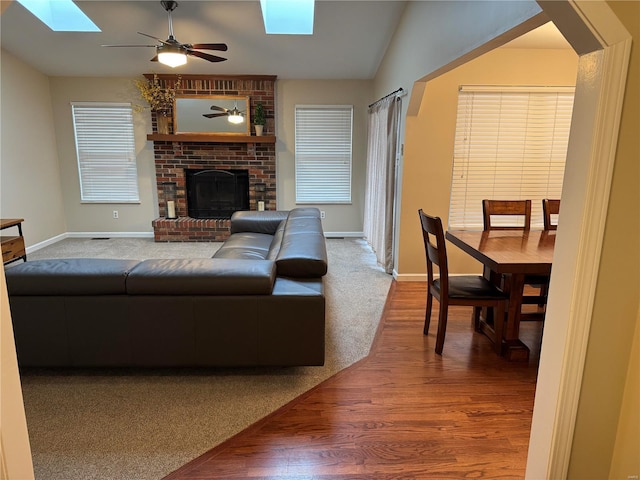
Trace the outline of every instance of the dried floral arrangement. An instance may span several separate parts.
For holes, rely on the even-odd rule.
[[[147,102],[151,111],[162,112],[167,112],[173,108],[173,104],[177,90],[180,90],[181,84],[181,76],[178,77],[173,88],[169,87],[165,88],[161,86],[158,76],[154,74],[153,80],[136,80],[135,84],[140,92],[141,98]],[[138,110],[142,110],[146,107],[139,106]]]

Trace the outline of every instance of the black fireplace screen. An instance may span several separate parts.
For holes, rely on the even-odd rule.
[[[247,170],[204,170],[186,169],[186,176],[188,215],[193,218],[230,218],[233,212],[240,210],[249,210],[249,176]]]

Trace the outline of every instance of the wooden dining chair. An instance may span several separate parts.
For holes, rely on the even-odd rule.
[[[526,231],[530,230],[531,218],[531,200],[496,200],[484,199],[482,203],[484,228],[485,231],[498,230],[519,230]],[[523,296],[523,305],[531,304],[538,305],[538,312],[522,313],[522,320],[540,320],[544,318],[543,310],[546,305],[546,299],[548,291],[548,277],[542,276],[527,276],[524,283],[538,289],[537,295],[527,295]],[[503,286],[505,279],[490,271],[485,267],[485,277],[490,278],[492,282]],[[507,217],[514,222],[511,224],[506,224],[502,221],[497,224],[492,223],[493,216],[500,217]]]
[[[473,306],[474,329],[480,331],[480,307],[494,308],[494,349],[500,356],[502,344],[505,311],[508,298],[507,295],[483,277],[478,275],[449,276],[444,233],[440,218],[427,215],[421,209],[418,211],[422,228],[425,249],[427,270],[427,300],[423,333],[428,336],[434,296],[440,304],[438,327],[435,350],[438,355],[442,354],[445,337],[449,305]],[[438,267],[439,277],[434,279],[434,264]]]
[[[558,215],[560,207],[560,199],[543,199],[542,202],[543,212],[544,230],[557,230],[557,223],[552,223],[551,215]]]
[[[531,222],[531,200],[492,200],[486,199],[482,201],[484,229],[485,231],[494,230],[515,230],[513,229],[529,230]],[[502,223],[495,224],[491,222],[494,216],[508,216],[515,221],[513,225],[505,225]]]

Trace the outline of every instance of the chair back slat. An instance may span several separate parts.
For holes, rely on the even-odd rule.
[[[558,215],[560,207],[560,199],[542,199],[543,212],[544,228],[546,230],[557,230],[557,223],[552,223],[551,215]]]
[[[531,222],[531,200],[490,200],[486,199],[482,201],[483,211],[484,231],[495,230],[529,230]],[[503,216],[520,217],[520,222],[514,225],[492,224],[492,216]]]

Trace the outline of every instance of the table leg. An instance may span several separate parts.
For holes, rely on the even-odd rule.
[[[519,338],[519,331],[525,275],[523,274],[509,274],[505,276],[504,290],[509,296],[509,303],[504,331],[504,356],[509,360],[528,361],[529,357],[529,349]]]

